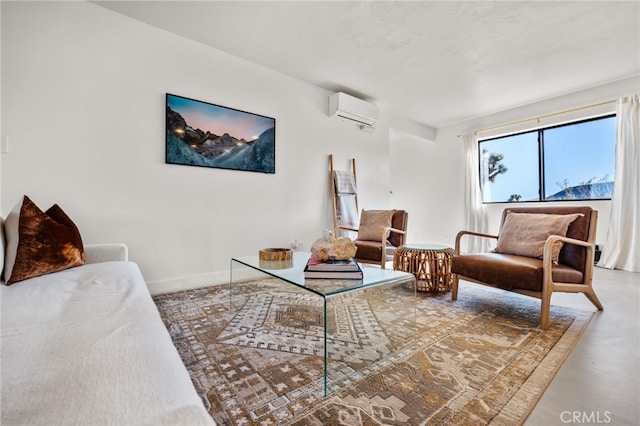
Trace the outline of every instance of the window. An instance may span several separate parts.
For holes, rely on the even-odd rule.
[[[501,137],[479,141],[480,165],[480,178],[484,203],[542,201],[610,199],[613,192],[613,181],[615,173],[615,140],[616,124],[615,115],[608,116]]]

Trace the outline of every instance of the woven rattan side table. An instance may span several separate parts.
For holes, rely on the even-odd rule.
[[[453,279],[451,271],[451,259],[454,254],[454,250],[448,246],[436,244],[406,244],[396,249],[394,256],[393,269],[411,273],[416,277],[416,290],[426,292],[443,292],[450,291]]]

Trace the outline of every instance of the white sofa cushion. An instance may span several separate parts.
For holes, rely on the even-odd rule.
[[[10,286],[0,286],[2,359],[0,424],[95,425],[162,425],[166,424],[203,425],[214,424],[192,384],[191,380],[150,296],[138,266],[131,262],[105,262],[85,265],[29,279]]]

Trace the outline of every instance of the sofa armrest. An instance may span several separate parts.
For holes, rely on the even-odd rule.
[[[119,243],[108,243],[106,244],[88,244],[84,245],[85,259],[85,263],[97,263],[111,261],[128,261],[128,248],[125,244]]]

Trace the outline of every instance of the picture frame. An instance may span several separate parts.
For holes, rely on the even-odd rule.
[[[174,164],[256,172],[271,174],[275,174],[275,118],[265,116],[190,98],[166,93],[166,118],[165,163]]]

